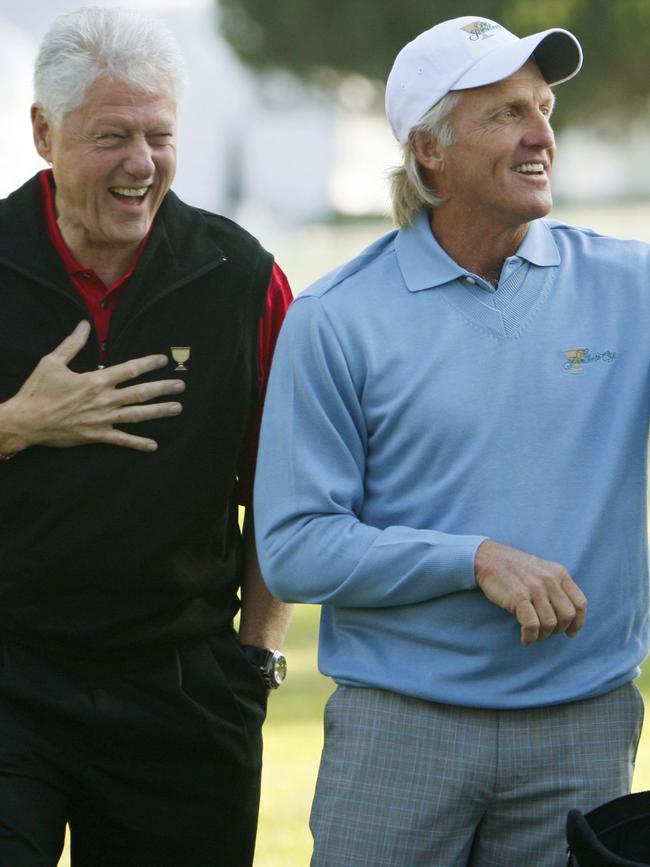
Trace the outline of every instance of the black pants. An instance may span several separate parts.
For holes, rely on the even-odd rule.
[[[62,849],[66,822],[70,824],[72,867],[249,867],[252,862],[258,811],[261,762],[261,731],[266,701],[264,684],[242,654],[233,632],[227,632],[202,641],[99,658],[37,650],[13,640],[3,640],[0,673],[0,867],[56,867]]]

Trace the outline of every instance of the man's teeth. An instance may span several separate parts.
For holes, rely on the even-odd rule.
[[[133,197],[141,197],[145,195],[148,188],[144,187],[145,188],[111,188],[111,191],[119,195]]]
[[[540,173],[544,172],[544,165],[541,163],[524,163],[514,167],[514,171],[521,173]]]

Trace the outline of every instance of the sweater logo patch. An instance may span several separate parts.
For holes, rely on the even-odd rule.
[[[191,352],[191,347],[187,346],[182,347],[180,346],[170,347],[171,354],[174,361],[178,363],[174,370],[175,371],[187,371],[188,369],[184,364],[189,360]]]
[[[573,374],[577,374],[584,371],[584,366],[590,364],[600,362],[608,364],[613,363],[617,358],[617,352],[609,350],[601,352],[594,352],[588,348],[572,348],[563,350],[565,361],[563,366],[565,370]]]

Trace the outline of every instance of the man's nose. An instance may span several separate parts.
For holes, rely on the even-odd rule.
[[[554,148],[555,144],[554,132],[546,115],[539,113],[532,117],[525,134],[524,139],[524,144],[531,147],[547,149]]]
[[[145,137],[133,139],[130,143],[126,157],[123,164],[125,170],[134,177],[142,180],[150,178],[155,173],[155,165],[152,156],[152,149]]]

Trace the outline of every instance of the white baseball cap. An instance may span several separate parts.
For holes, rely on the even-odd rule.
[[[424,32],[406,45],[398,54],[388,77],[386,89],[386,113],[396,138],[403,144],[407,142],[410,131],[428,111],[449,92],[487,85],[507,78],[519,69],[532,55],[548,85],[561,83],[576,75],[582,64],[582,50],[578,41],[568,30],[550,29],[522,38],[516,36],[496,22],[483,18],[465,16],[443,22]]]

